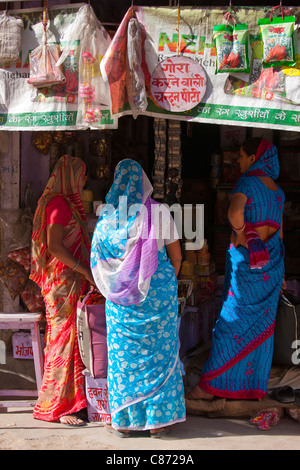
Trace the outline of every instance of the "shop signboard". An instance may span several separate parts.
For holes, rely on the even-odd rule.
[[[151,91],[155,102],[158,106],[173,112],[183,112],[200,103],[206,91],[206,75],[201,65],[190,58],[181,55],[168,58],[157,65],[151,77]]]
[[[30,71],[29,54],[42,43],[43,31],[42,21],[43,17],[43,12],[41,8],[7,11],[9,15],[21,18],[24,26],[22,33],[21,49],[19,58],[16,62],[6,63],[0,63],[0,129],[11,130],[75,130],[89,127],[94,128],[93,124],[83,123],[83,119],[78,119],[79,107],[78,89],[80,84],[79,75],[79,62],[81,51],[80,37],[74,39],[69,53],[62,65],[63,70],[66,80],[64,84],[39,88],[29,84]],[[47,43],[59,45],[63,49],[67,43],[78,13],[83,4],[75,4],[68,6],[58,6],[49,8],[48,14],[49,18],[47,29]],[[101,116],[96,127],[102,129],[117,129],[117,119],[111,117],[109,105],[103,98],[99,107]],[[106,97],[105,85],[101,76],[99,64],[103,57],[96,57],[93,73],[98,73],[104,90],[101,95]]]
[[[148,97],[148,107],[141,114],[168,119],[185,120],[196,122],[300,131],[300,48],[299,21],[300,7],[285,9],[283,14],[296,16],[295,30],[293,35],[296,61],[294,66],[263,67],[263,48],[259,32],[258,19],[270,17],[271,8],[261,7],[233,7],[231,13],[236,23],[247,24],[248,30],[248,45],[250,68],[249,73],[216,73],[217,65],[216,52],[213,41],[213,26],[225,24],[228,20],[228,8],[212,7],[199,8],[183,7],[139,7],[134,7],[134,16],[138,19],[144,35],[142,46],[142,65]],[[154,87],[153,83],[160,84],[157,80],[157,70],[169,61],[179,60],[178,57],[199,64],[203,70],[206,78],[203,96],[186,107],[186,102],[181,98],[181,106],[166,106],[168,99],[158,92],[159,86]],[[127,27],[133,12],[129,9],[104,56],[101,65],[102,75],[112,91],[118,89],[118,93],[111,93],[111,107],[112,115],[118,117],[131,112],[126,92],[126,49]],[[179,78],[178,70],[166,79],[169,87]],[[170,89],[165,88],[167,96],[171,96],[174,103],[177,98],[176,92],[170,95]]]

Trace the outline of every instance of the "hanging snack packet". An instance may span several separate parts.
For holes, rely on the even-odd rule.
[[[58,84],[62,84],[66,82],[66,79],[62,71],[62,68],[55,65],[60,57],[60,47],[54,44],[47,44],[47,28],[49,21],[48,12],[46,2],[44,2],[43,17],[42,26],[43,24],[43,35],[42,44],[37,47],[31,52],[29,56],[30,76],[27,80],[28,83],[38,88],[50,86]]]
[[[266,18],[258,20],[258,26],[259,24],[261,38],[263,45],[263,63],[264,67],[268,67],[284,65],[294,66],[296,62],[295,59],[293,37],[295,21],[295,16],[282,17],[284,18],[278,17],[273,19]]]
[[[59,46],[52,44],[44,44],[46,45],[41,45],[36,48],[31,52],[29,57],[30,71],[30,76],[27,80],[28,83],[38,88],[55,85],[58,84],[62,84],[66,82],[66,79],[62,71],[62,67],[57,67],[56,64],[60,56],[60,51]]]
[[[213,29],[213,35],[214,43],[216,48],[217,60],[216,73],[228,72],[249,73],[250,69],[248,54],[248,28],[246,24],[235,24],[234,26],[228,25],[216,25]]]

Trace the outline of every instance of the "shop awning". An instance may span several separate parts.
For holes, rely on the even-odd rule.
[[[260,18],[269,18],[271,14],[271,7],[239,7],[227,8],[208,7],[202,8],[192,7],[143,7],[138,6],[128,10],[101,63],[102,74],[110,86],[113,116],[120,117],[126,114],[143,115],[202,123],[209,123],[300,131],[300,45],[299,26],[300,8],[284,8],[283,16],[294,15],[296,19],[292,38],[294,43],[295,65],[291,66],[282,65],[263,68],[263,51],[258,22]],[[213,27],[217,25],[236,24],[247,24],[248,34],[248,53],[250,68],[249,73],[216,73],[217,59],[213,39]],[[141,57],[139,70],[133,63],[130,79],[135,80],[133,91],[128,88],[128,56],[133,51],[136,55]],[[133,19],[137,20],[136,27],[140,36],[128,35],[128,26]],[[134,101],[142,103],[139,108],[135,105],[134,113],[129,94]],[[146,89],[148,100],[146,109],[142,96]],[[272,12],[274,18],[282,14],[280,10]],[[189,61],[194,65],[188,71]],[[178,88],[180,78],[182,89]],[[193,80],[197,76],[198,82]]]

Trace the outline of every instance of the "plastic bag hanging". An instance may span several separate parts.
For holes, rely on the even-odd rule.
[[[100,62],[106,51],[111,41],[110,37],[99,21],[90,5],[84,5],[79,10],[75,20],[68,34],[68,41],[65,45],[61,56],[56,65],[61,65],[67,57],[75,40],[80,41],[80,55],[78,81],[79,81],[78,98],[77,126],[86,127],[101,127],[101,108],[109,109],[108,95],[106,87],[100,71]]]
[[[47,44],[47,36],[48,12],[46,6],[46,2],[44,2],[43,19],[43,44],[34,49],[30,54],[29,58],[30,76],[27,81],[30,84],[38,88],[59,84],[63,84],[66,80],[61,68],[56,65],[61,53],[59,46],[52,44]]]
[[[139,23],[135,18],[131,18],[128,25],[127,40],[126,73],[126,86],[129,102],[134,118],[136,118],[139,114],[147,109],[148,104],[144,73],[141,66],[142,60],[142,35]]]
[[[7,15],[7,11],[4,11],[4,13],[0,15],[0,62],[12,62],[16,61],[19,57],[20,52],[21,48],[21,34],[23,27],[23,21],[19,18]]]
[[[260,30],[261,39],[263,44],[263,63],[264,67],[281,66],[281,65],[292,66],[296,63],[295,58],[293,36],[294,32],[295,18],[294,16],[288,16],[284,17],[284,13],[281,5],[281,17],[272,18],[273,10],[279,7],[272,8],[271,11],[270,18],[259,19],[258,23]]]

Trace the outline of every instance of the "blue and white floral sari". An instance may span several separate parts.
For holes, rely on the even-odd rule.
[[[124,228],[115,224],[118,211],[116,203],[120,196],[128,195],[128,206],[139,203],[148,208],[157,203],[150,198],[152,187],[141,167],[134,161],[128,159],[120,162],[116,169],[114,182],[105,202],[115,205],[116,210],[100,214],[92,242],[91,267],[96,283],[106,300],[108,355],[108,385],[112,424],[114,428],[121,430],[140,430],[153,429],[185,421],[185,408],[184,393],[179,356],[179,345],[177,325],[178,307],[178,287],[174,269],[166,253],[165,247],[158,243],[154,236],[153,223],[148,211],[142,221],[138,219],[142,212],[128,218],[127,237],[120,242],[119,234]]]

